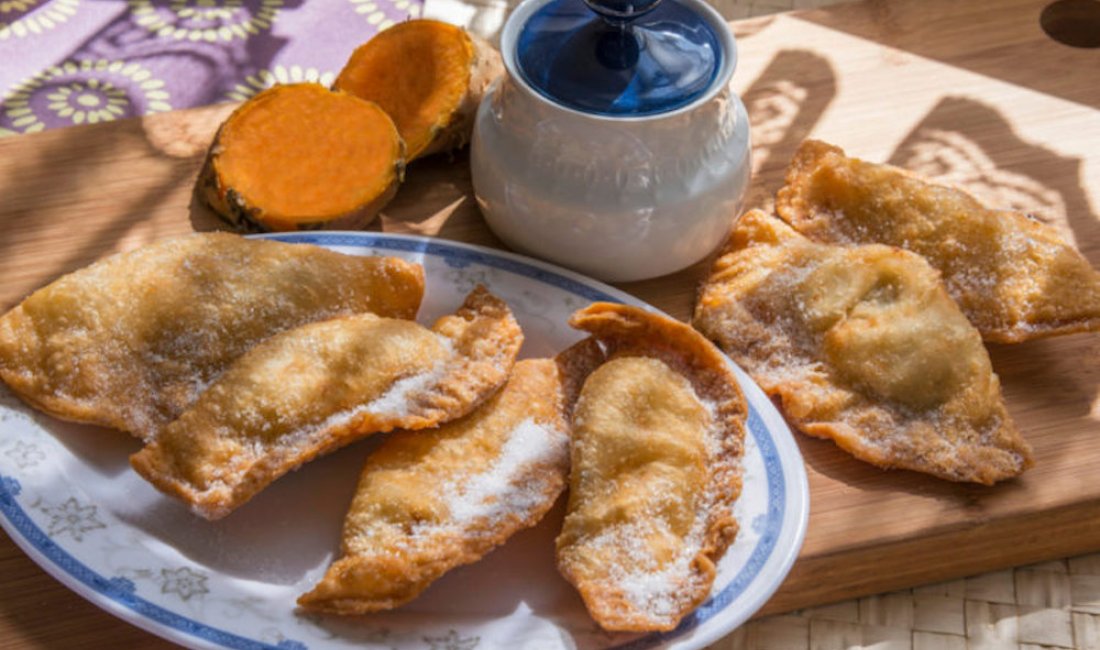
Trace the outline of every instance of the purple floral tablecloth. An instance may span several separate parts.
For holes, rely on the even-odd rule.
[[[382,29],[422,13],[423,0],[91,0],[0,0],[0,137],[71,125],[104,121],[246,98],[277,82],[316,81],[329,85],[354,48]]]

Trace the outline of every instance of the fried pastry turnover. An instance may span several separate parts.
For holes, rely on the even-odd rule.
[[[332,564],[317,586],[297,601],[305,609],[341,614],[358,614],[394,608],[411,600],[450,569],[476,561],[519,531],[539,522],[564,489],[569,463],[568,385],[579,383],[595,359],[590,350],[576,363],[568,364],[545,359],[519,361],[504,388],[469,415],[426,432],[397,431],[368,458],[344,525],[341,558]]]
[[[130,458],[133,467],[160,490],[187,502],[195,512],[211,520],[224,516],[283,474],[316,457],[368,435],[397,428],[424,429],[467,414],[506,381],[522,341],[520,329],[507,305],[479,286],[455,314],[443,317],[429,330],[411,321],[361,314],[308,324],[282,333],[260,343],[230,366],[180,417],[162,430],[155,440]]]
[[[929,182],[905,170],[847,157],[840,148],[810,139],[802,144],[787,170],[786,185],[778,192],[776,210],[782,218],[809,239],[830,243],[880,243],[901,247],[919,254],[941,273],[948,291],[987,342],[1011,343],[1060,334],[1100,329],[1100,273],[1051,227],[1021,213],[988,209],[972,196],[958,189]]]
[[[573,315],[570,324],[593,334],[607,349],[609,360],[594,371],[584,384],[575,407],[568,512],[556,544],[559,571],[577,588],[594,620],[609,631],[670,630],[708,597],[716,574],[716,565],[735,536],[738,528],[732,510],[741,488],[741,460],[747,407],[727,360],[711,343],[685,324],[633,307],[598,302]]]
[[[754,210],[742,216],[702,289],[693,324],[747,370],[768,394],[778,398],[788,419],[807,435],[831,439],[854,456],[883,468],[906,468],[952,480],[989,484],[1018,475],[1032,464],[1030,447],[1019,434],[1005,408],[999,384],[980,336],[945,290],[937,272],[915,253],[884,245],[836,246],[811,242],[775,217]]]
[[[395,258],[347,256],[314,246],[248,239],[224,233],[206,233],[166,240],[105,259],[68,275],[35,292],[0,319],[0,377],[28,403],[49,414],[66,420],[103,425],[127,431],[147,441],[194,402],[203,389],[247,350],[270,335],[310,322],[364,311],[403,320],[415,317],[425,287],[422,267]]]

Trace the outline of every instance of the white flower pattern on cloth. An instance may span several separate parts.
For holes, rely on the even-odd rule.
[[[348,0],[355,6],[355,12],[365,16],[367,23],[381,31],[393,26],[395,22],[384,13],[376,0]],[[416,18],[420,16],[421,6],[413,3],[408,0],[395,0],[393,7],[398,10],[407,12],[410,18]]]
[[[149,70],[139,64],[107,59],[67,60],[42,71],[12,88],[2,101],[6,118],[22,133],[37,132],[46,129],[45,116],[36,112],[35,102],[40,93],[46,93],[48,108],[59,116],[69,118],[75,124],[112,120],[125,115],[135,99],[140,99],[147,114],[172,110],[170,97],[163,80],[154,78]]]
[[[40,34],[57,26],[76,14],[80,0],[54,0],[39,8],[40,0],[0,0],[0,42],[13,37],[20,38]],[[26,11],[34,8],[34,13],[21,14],[13,17],[8,15]]]
[[[51,103],[47,106],[60,117],[71,119],[76,125],[85,121],[91,123],[113,120],[124,114],[125,108],[129,103],[126,92],[107,81],[103,81],[93,78],[83,82],[75,82],[58,88],[47,96]]]
[[[4,14],[19,11],[23,11],[36,5],[40,0],[6,0],[1,2],[0,3],[0,14]]]
[[[96,505],[81,505],[75,497],[71,497],[59,505],[54,506],[38,505],[38,509],[50,518],[47,533],[52,537],[58,537],[64,534],[68,534],[77,542],[83,541],[86,532],[107,527],[96,517],[97,509]]]
[[[255,74],[247,76],[242,83],[235,85],[233,89],[225,95],[228,100],[243,101],[262,91],[279,84],[309,82],[318,83],[327,87],[332,85],[336,76],[334,72],[321,72],[317,68],[292,65],[288,67],[281,65],[277,65],[269,69],[262,70]]]
[[[152,0],[127,0],[136,23],[160,37],[183,41],[227,42],[236,39],[247,39],[251,36],[270,29],[277,16],[279,9],[283,4],[283,0],[261,0],[258,10],[254,13],[243,6],[243,0],[222,0],[217,3],[207,0],[191,2],[184,0],[174,0],[166,7],[156,5]]]
[[[0,125],[0,137],[210,104],[228,99],[241,101],[274,84],[309,81],[330,85],[351,51],[383,28],[422,14],[423,0],[345,0],[310,3],[279,0],[9,0],[0,0]],[[107,78],[79,67],[73,75],[65,64],[102,60],[139,68],[163,81],[159,87],[145,88],[152,79],[132,83],[125,79]],[[124,90],[127,95],[94,107],[66,104],[65,99],[91,102],[97,93],[72,92],[70,98],[54,97],[62,86],[74,83],[88,84],[90,77]],[[145,97],[147,88],[163,98]]]

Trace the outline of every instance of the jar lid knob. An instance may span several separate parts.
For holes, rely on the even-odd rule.
[[[626,27],[635,19],[649,12],[658,6],[661,0],[584,0],[586,5],[611,25]]]
[[[548,99],[575,110],[609,116],[643,116],[663,113],[688,105],[713,86],[726,55],[714,26],[698,11],[699,0],[547,0],[531,13],[517,35],[515,56],[521,74],[530,86]]]

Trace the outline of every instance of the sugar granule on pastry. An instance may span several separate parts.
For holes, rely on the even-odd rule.
[[[738,531],[731,509],[741,490],[740,465],[747,407],[727,362],[716,348],[685,324],[636,308],[600,302],[576,313],[570,324],[590,332],[607,347],[610,360],[593,372],[583,386],[574,413],[574,437],[568,513],[557,541],[558,566],[564,577],[577,588],[594,620],[605,629],[615,631],[670,630],[707,598],[715,578],[717,564]]]
[[[159,489],[188,503],[195,512],[211,520],[224,516],[281,475],[322,454],[372,434],[393,430],[430,428],[470,412],[506,382],[523,336],[507,304],[478,286],[456,313],[440,318],[430,330],[414,322],[362,314],[309,324],[280,334],[260,344],[238,359],[194,404],[130,460],[133,467]]]
[[[1051,227],[1022,213],[990,209],[962,190],[930,182],[906,170],[847,157],[840,148],[810,139],[802,144],[789,166],[785,186],[777,194],[776,209],[780,217],[810,239],[828,243],[880,243],[904,248],[920,255],[942,274],[947,290],[987,342],[1013,343],[1048,336],[1100,329],[1100,273]]]
[[[345,521],[341,557],[331,565],[319,583],[297,601],[304,609],[340,614],[359,614],[390,609],[412,600],[452,568],[477,561],[517,532],[538,523],[563,491],[569,467],[569,384],[582,380],[588,368],[578,363],[540,359],[518,361],[507,384],[473,413],[428,431],[397,431],[367,459]]]
[[[915,253],[883,245],[836,246],[811,242],[778,219],[753,210],[739,219],[726,249],[703,286],[694,317],[694,325],[729,354],[771,396],[777,398],[788,420],[807,435],[831,439],[856,457],[884,468],[902,468],[928,473],[945,479],[989,484],[1016,476],[1032,464],[1031,448],[1017,430],[1005,408],[998,380],[979,334],[948,295],[937,272]]]
[[[118,428],[148,441],[189,407],[239,356],[272,335],[310,322],[364,312],[400,319],[414,319],[423,294],[424,278],[421,266],[394,258],[344,255],[315,246],[248,239],[225,233],[203,233],[161,241],[105,259],[63,277],[37,291],[0,318],[0,377],[26,402],[57,418]]]

